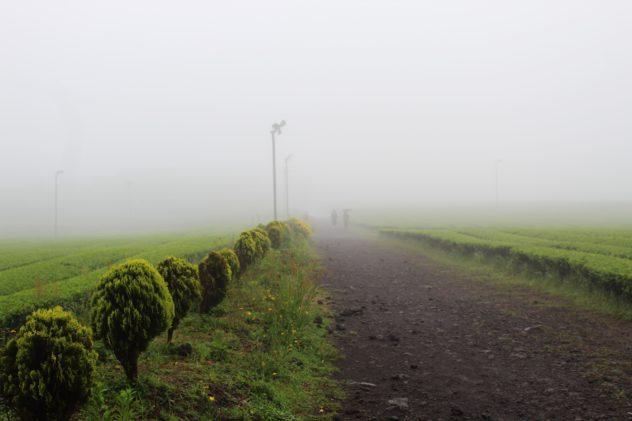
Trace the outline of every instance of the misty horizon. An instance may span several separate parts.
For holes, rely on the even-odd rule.
[[[619,204],[624,214],[632,200],[632,124],[626,114],[632,107],[632,54],[626,41],[632,37],[632,5],[621,0],[601,5],[590,1],[531,2],[517,6],[497,1],[478,3],[383,2],[354,0],[346,2],[238,2],[216,5],[199,2],[184,6],[168,2],[113,2],[94,6],[75,1],[55,5],[36,1],[0,5],[0,195],[0,237],[52,234],[55,172],[63,169],[59,186],[60,234],[169,230],[226,224],[252,224],[272,218],[271,124],[285,118],[287,125],[277,140],[278,201],[280,217],[285,217],[284,158],[290,154],[290,207],[293,214],[324,216],[333,208],[352,208],[358,215],[377,209],[465,207],[496,208],[496,163],[499,159],[498,200],[504,208],[591,203],[591,209]]]

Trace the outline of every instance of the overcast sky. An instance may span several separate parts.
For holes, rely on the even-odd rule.
[[[67,234],[84,230],[212,224],[242,217],[247,222],[271,218],[271,153],[269,130],[272,122],[287,119],[286,129],[278,139],[278,160],[292,153],[290,185],[293,209],[318,213],[334,207],[405,206],[435,203],[494,203],[494,162],[500,158],[500,192],[503,202],[588,201],[632,201],[632,1],[399,1],[395,0],[243,1],[17,1],[0,2],[0,236],[28,232],[52,232],[54,174],[60,168],[60,223]],[[279,166],[279,207],[284,210],[283,165]]]

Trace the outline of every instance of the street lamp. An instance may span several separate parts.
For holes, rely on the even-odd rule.
[[[502,160],[498,159],[495,162],[495,192],[496,204],[496,208],[499,208],[499,199],[500,201],[499,192],[499,169],[500,165],[502,162]]]
[[[277,220],[277,194],[276,171],[276,156],[275,135],[279,135],[282,133],[281,128],[285,126],[287,121],[281,119],[281,123],[273,123],[271,132],[272,144],[272,150],[273,172],[273,198],[274,216],[274,220]]]
[[[285,158],[285,179],[286,201],[286,215],[288,220],[290,218],[289,195],[289,168],[288,163],[290,159],[291,159],[293,155],[291,154]]]
[[[59,177],[65,172],[62,170],[57,170],[55,173],[55,178],[54,176],[55,181],[54,186],[54,237],[57,238],[58,236],[58,193]]]

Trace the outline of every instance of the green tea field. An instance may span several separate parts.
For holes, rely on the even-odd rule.
[[[588,288],[598,290],[625,301],[632,301],[632,230],[605,228],[567,228],[563,229],[529,228],[465,228],[461,229],[382,229],[381,233],[390,236],[418,240],[441,249],[466,255],[475,255],[504,260],[516,268],[531,271],[541,275],[553,275],[563,279],[569,279]]]
[[[131,258],[142,258],[154,263],[169,255],[186,258],[191,261],[197,261],[212,249],[219,248],[230,243],[233,237],[210,232],[184,235],[158,235],[130,238],[90,239],[56,241],[39,241],[31,240],[0,242],[0,327],[12,327],[18,325],[25,317],[37,308],[60,304],[71,309],[84,301],[100,276],[111,266]]]

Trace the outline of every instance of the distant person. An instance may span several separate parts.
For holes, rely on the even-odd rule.
[[[351,209],[343,209],[343,220],[344,226],[346,229],[349,225],[350,215],[350,213],[349,213]]]
[[[338,215],[335,209],[333,209],[331,213],[331,220],[332,226],[336,226],[337,224]]]

